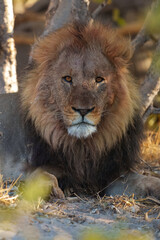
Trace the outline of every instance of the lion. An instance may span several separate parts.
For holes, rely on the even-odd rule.
[[[28,160],[28,169],[47,172],[53,181],[53,191],[56,197],[62,197],[66,189],[71,189],[75,192],[83,192],[91,194],[101,192],[108,194],[112,194],[111,185],[116,195],[118,182],[114,183],[116,179],[127,178],[128,184],[128,189],[125,184],[126,192],[132,193],[132,190],[143,195],[151,194],[158,196],[160,192],[160,188],[155,191],[155,180],[159,185],[160,181],[151,176],[149,182],[146,177],[132,172],[139,161],[139,152],[141,140],[143,139],[143,126],[140,107],[141,103],[138,87],[129,70],[129,62],[132,56],[132,49],[130,41],[118,35],[116,31],[109,27],[104,26],[99,23],[89,24],[74,23],[67,25],[60,29],[37,41],[32,52],[32,58],[33,60],[28,69],[24,82],[21,87],[21,104],[23,112],[25,116],[25,121],[32,140],[31,156]],[[153,191],[149,190],[153,187]]]

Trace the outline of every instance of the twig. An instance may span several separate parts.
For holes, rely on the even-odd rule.
[[[160,201],[156,198],[151,196],[147,196],[145,200],[148,200],[159,205],[160,205]]]
[[[153,172],[153,169],[144,159],[140,158],[141,162],[143,162],[150,170],[151,171]]]
[[[100,4],[93,12],[91,15],[94,20],[96,17],[107,4],[106,0],[105,2]]]
[[[160,108],[157,108],[153,107],[152,103],[144,114],[143,117],[143,121],[145,122],[150,114],[160,114]]]
[[[104,7],[110,4],[110,1],[108,0],[106,0],[98,6],[93,12],[91,15],[91,16],[94,20],[100,12],[101,12],[103,8],[106,8]]]
[[[103,192],[105,190],[117,181],[121,178],[125,176],[127,176],[125,175],[129,172],[128,171],[124,172],[121,176],[118,177],[106,186],[91,196],[92,198],[92,196],[96,196]]]
[[[86,203],[87,201],[83,199],[75,193],[74,194],[77,198],[77,199],[81,200],[81,201]]]

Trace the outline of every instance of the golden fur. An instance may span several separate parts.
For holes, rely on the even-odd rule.
[[[51,147],[54,150],[62,149],[63,153],[74,162],[81,162],[81,165],[85,164],[87,154],[94,160],[93,162],[99,161],[99,157],[114,147],[119,142],[126,133],[128,126],[133,124],[134,117],[139,108],[139,96],[137,88],[128,70],[128,63],[132,55],[130,41],[121,37],[113,30],[108,27],[105,27],[97,23],[98,24],[83,26],[74,24],[66,26],[54,33],[40,40],[36,45],[32,53],[32,56],[35,66],[28,74],[22,88],[22,107],[27,113],[27,118],[31,119],[36,129],[40,135]],[[86,138],[77,138],[68,134],[67,129],[77,117],[77,113],[70,107],[74,105],[86,108],[91,108],[94,102],[94,110],[87,115],[89,120],[95,123],[98,130]],[[65,83],[61,80],[64,75],[73,75],[77,79],[72,87]],[[95,84],[95,76],[103,75],[105,82],[100,85]],[[96,69],[92,76],[92,69]],[[82,61],[84,65],[84,69],[82,69]],[[64,65],[68,66],[66,71]]]

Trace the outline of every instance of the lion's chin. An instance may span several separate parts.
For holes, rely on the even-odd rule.
[[[75,137],[80,138],[86,138],[91,135],[95,132],[97,131],[97,127],[96,126],[88,125],[90,124],[81,123],[79,124],[68,127],[68,134]]]

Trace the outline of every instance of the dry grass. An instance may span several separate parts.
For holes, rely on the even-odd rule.
[[[20,177],[14,181],[10,182],[11,181],[3,181],[3,177],[4,176],[0,175],[0,205],[10,206],[11,205],[15,204],[18,198],[18,195],[11,194],[11,192],[13,188],[18,181]]]
[[[159,131],[153,132],[155,131],[148,131],[146,134],[146,138],[143,142],[141,147],[142,159],[147,162],[152,164],[154,166],[159,166],[160,162],[160,126],[158,130]]]
[[[112,197],[104,196],[103,198],[99,198],[98,201],[96,201],[93,207],[101,206],[104,210],[107,209],[111,209],[115,211],[116,213],[120,214],[120,219],[122,215],[123,217],[123,212],[126,211],[131,213],[136,216],[140,216],[144,218],[147,221],[151,221],[154,219],[160,219],[160,202],[159,200],[149,196],[149,197],[139,199],[135,199],[133,194],[131,197],[123,195],[121,196],[116,196]]]

